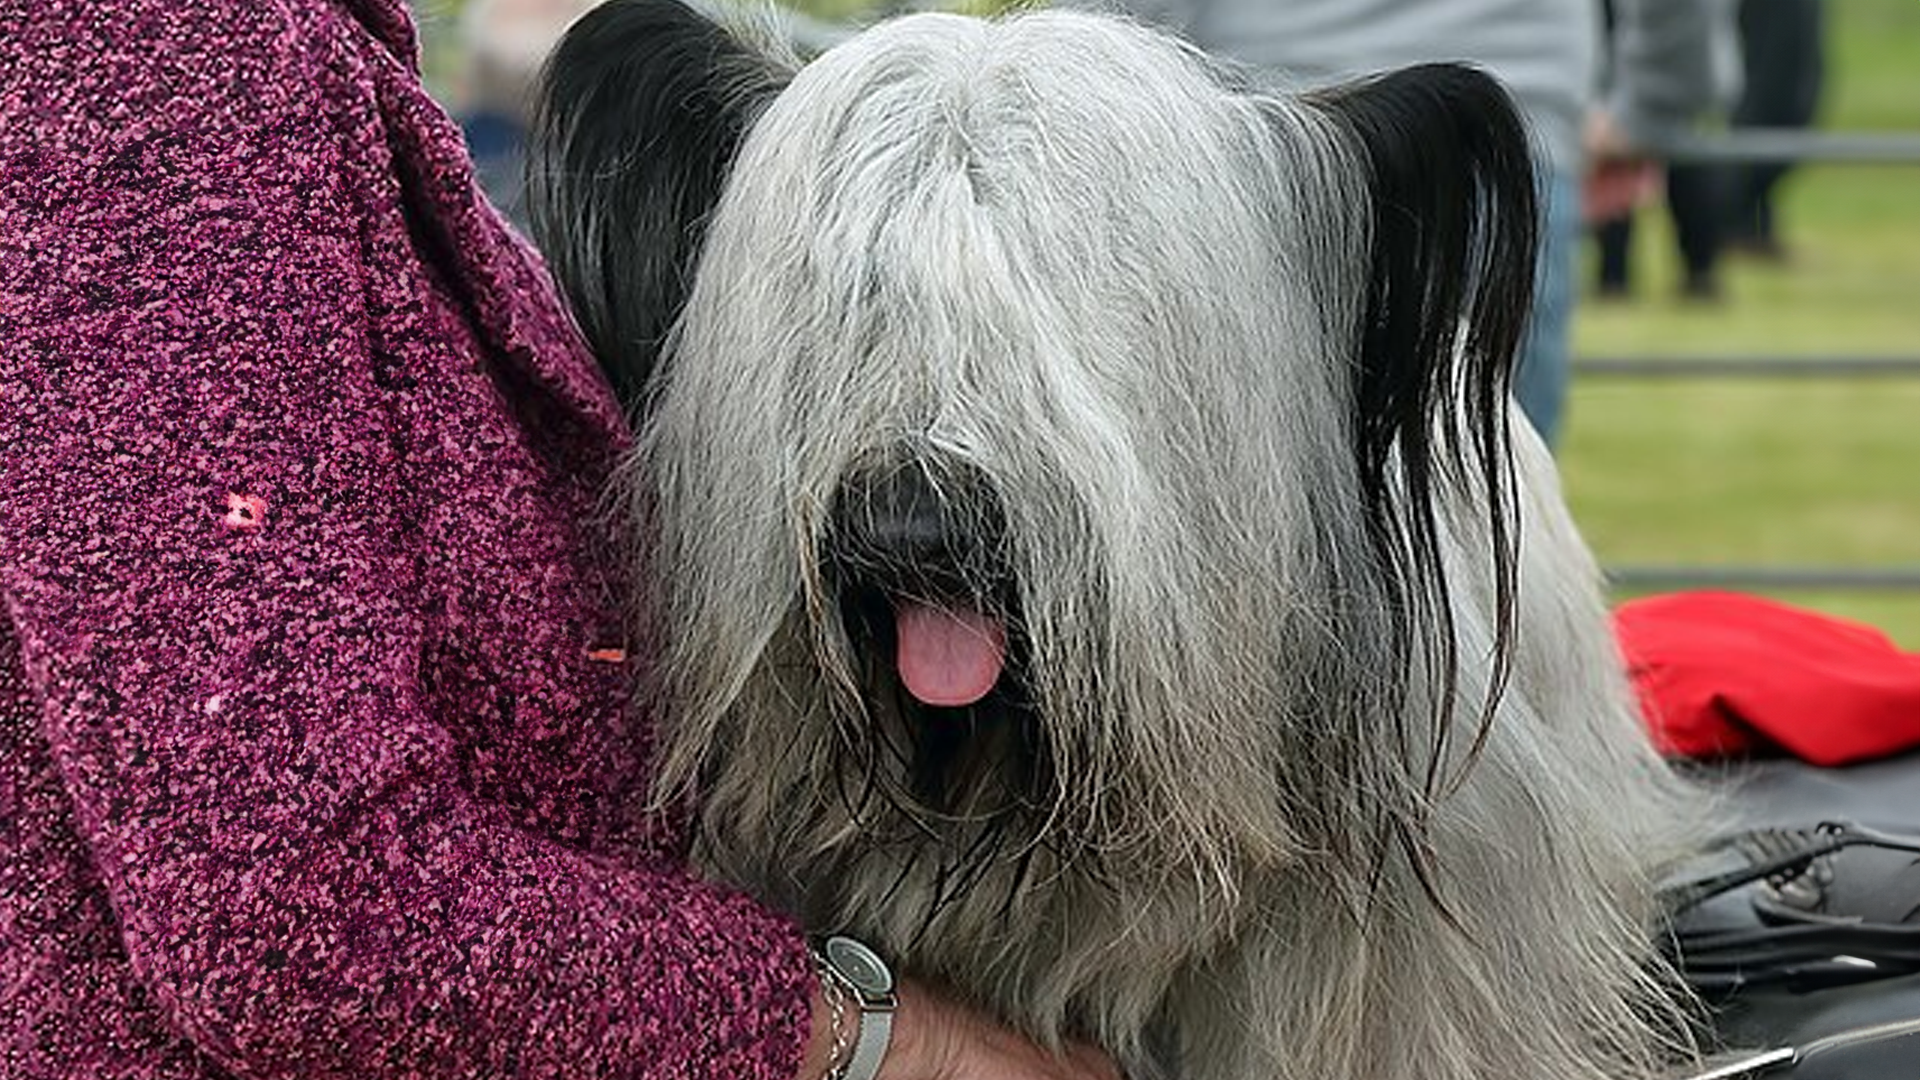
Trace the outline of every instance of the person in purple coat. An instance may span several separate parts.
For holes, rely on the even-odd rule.
[[[641,813],[651,751],[648,724],[625,708],[639,654],[624,635],[616,545],[594,512],[603,480],[631,436],[536,258],[477,192],[455,128],[419,87],[415,36],[399,0],[0,0],[0,1075],[16,1079],[591,1077],[787,1080],[825,1075],[838,1043],[815,960],[791,921],[689,875],[680,831]],[[1110,1076],[1090,1050],[1055,1058],[909,982],[880,1078]]]

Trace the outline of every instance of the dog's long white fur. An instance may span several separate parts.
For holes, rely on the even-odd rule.
[[[1671,853],[1686,801],[1639,735],[1599,600],[1596,571],[1562,505],[1551,461],[1529,432],[1514,431],[1522,499],[1521,574],[1513,676],[1471,767],[1464,738],[1447,745],[1436,795],[1421,747],[1392,746],[1380,674],[1393,660],[1350,452],[1347,352],[1364,300],[1369,219],[1363,164],[1321,112],[1238,83],[1177,42],[1118,21],[1061,13],[990,22],[929,15],[881,25],[801,69],[753,126],[719,205],[628,481],[641,515],[661,641],[666,791],[701,785],[703,854],[714,871],[798,912],[815,929],[844,929],[1041,1037],[1096,1039],[1141,1080],[1167,1069],[1185,1080],[1589,1080],[1653,1075],[1676,1017],[1648,942],[1652,872]],[[1054,798],[1021,819],[1076,840],[1065,848],[1033,836],[954,895],[940,868],[962,860],[973,825],[942,820],[937,841],[859,793],[844,759],[855,716],[886,723],[886,702],[848,705],[864,688],[818,564],[829,507],[851,473],[918,454],[968,464],[999,493],[1032,652],[1029,674],[1058,778]],[[1495,602],[1483,492],[1457,480],[1441,509],[1460,660],[1459,730],[1473,731],[1487,687]],[[1379,842],[1385,807],[1429,821],[1437,904],[1400,850]],[[1007,792],[986,786],[974,808],[983,822]]]

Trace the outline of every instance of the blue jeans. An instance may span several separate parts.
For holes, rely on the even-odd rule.
[[[1581,231],[1578,179],[1572,174],[1557,170],[1543,178],[1541,243],[1536,270],[1536,297],[1531,321],[1523,345],[1513,390],[1523,412],[1550,448],[1556,446],[1568,387],[1570,363],[1572,319],[1576,301],[1575,264]]]

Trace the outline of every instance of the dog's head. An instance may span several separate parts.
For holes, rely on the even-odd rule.
[[[1324,92],[1275,92],[1159,34],[1104,17],[1044,12],[997,22],[921,15],[881,25],[802,65],[667,0],[614,0],[583,20],[559,48],[546,80],[530,191],[541,241],[642,437],[629,478],[650,624],[662,650],[653,703],[666,726],[665,791],[701,784],[710,826],[785,838],[811,855],[860,833],[1023,850],[1197,871],[1231,886],[1231,867],[1309,852],[1350,854],[1356,867],[1396,840],[1418,853],[1421,817],[1487,711],[1486,695],[1455,692],[1460,610],[1494,628],[1500,668],[1511,601],[1511,486],[1505,461],[1507,377],[1530,302],[1535,207],[1526,138],[1505,93],[1475,70],[1431,65]],[[1497,587],[1472,598],[1448,584],[1447,529],[1478,536]]]

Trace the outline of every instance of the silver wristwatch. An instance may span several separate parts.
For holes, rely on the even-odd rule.
[[[858,1007],[858,1030],[845,1063],[834,1075],[835,1080],[875,1080],[890,1041],[893,1014],[898,1004],[893,975],[883,960],[869,947],[849,937],[833,936],[823,942],[817,953],[823,975],[834,980]]]

